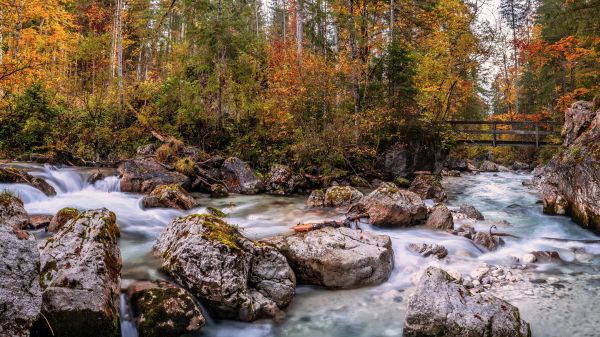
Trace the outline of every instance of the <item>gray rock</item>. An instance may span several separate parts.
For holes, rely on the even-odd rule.
[[[454,227],[454,223],[452,214],[446,206],[442,205],[436,205],[427,220],[426,225],[428,228],[446,230],[452,230]]]
[[[448,250],[444,246],[436,244],[428,244],[422,243],[418,244],[412,243],[407,246],[408,250],[412,252],[420,255],[424,257],[434,256],[440,259],[445,258],[448,254]]]
[[[24,208],[24,203],[10,192],[0,192],[0,218],[2,221],[2,225],[12,228],[21,229],[26,228],[30,221],[30,217]]]
[[[224,161],[221,168],[222,179],[229,192],[235,193],[248,194],[256,194],[264,191],[264,183],[256,174],[254,170],[245,162],[235,157],[230,157]]]
[[[142,203],[145,208],[161,208],[159,207],[187,210],[194,208],[197,204],[194,198],[179,185],[175,184],[170,185],[159,185],[148,195],[142,199]]]
[[[158,162],[152,157],[138,157],[125,161],[119,166],[118,171],[121,177],[120,182],[120,188],[122,192],[147,193],[151,193],[158,185],[165,185],[178,184],[185,188],[189,188],[190,182],[189,177],[177,172],[169,170]]]
[[[473,242],[477,244],[481,245],[487,248],[488,250],[493,251],[497,249],[500,246],[504,244],[504,240],[501,237],[492,235],[488,232],[478,232],[474,235],[473,240]]]
[[[0,165],[0,183],[11,183],[26,184],[38,189],[48,196],[52,196],[56,195],[55,189],[50,185],[42,178],[32,176],[24,170],[12,167]]]
[[[512,170],[519,171],[529,171],[531,170],[531,166],[528,164],[523,162],[517,161],[516,161],[511,165]]]
[[[525,254],[522,258],[524,263],[534,263],[538,262],[540,263],[557,262],[561,260],[559,253],[555,251],[535,251]]]
[[[481,212],[471,205],[463,204],[462,206],[461,204],[459,211],[467,216],[468,218],[478,220],[483,220],[485,219]]]
[[[267,193],[278,195],[288,195],[292,194],[295,190],[300,180],[299,176],[294,174],[290,167],[283,165],[276,164],[271,167],[265,181],[266,189]]]
[[[93,184],[96,182],[101,180],[105,178],[104,174],[99,169],[88,176],[87,181],[89,184]]]
[[[416,194],[412,192],[400,189],[391,183],[384,183],[368,195],[363,198],[349,210],[349,215],[359,215],[364,214],[368,215],[370,223],[375,226],[384,227],[403,227],[421,224],[427,218],[427,209],[421,198]]]
[[[405,320],[403,336],[407,337],[428,336],[445,336],[449,337],[476,336],[501,337],[531,336],[529,324],[520,319],[519,309],[509,303],[491,295],[483,294],[473,294],[463,285],[456,283],[452,277],[443,270],[433,267],[428,267],[423,274],[413,294],[409,299]]]
[[[24,210],[14,215],[14,210],[22,210],[22,203],[19,199],[8,194],[0,194],[0,322],[0,336],[25,337],[30,335],[29,330],[41,311],[42,297],[39,281],[39,264],[40,260],[36,242],[34,237],[19,229],[23,220],[21,217]],[[11,219],[15,216],[19,219]]]
[[[440,181],[435,177],[431,175],[418,175],[412,182],[410,186],[409,190],[415,193],[421,197],[421,199],[432,199],[439,202],[443,202],[447,199],[447,195]]]
[[[229,194],[226,187],[222,184],[216,183],[217,184],[212,184],[210,187],[210,192],[211,198],[224,198],[229,196]]]
[[[49,224],[48,229],[49,232],[56,232],[60,230],[68,221],[73,219],[77,217],[80,213],[77,209],[69,207],[65,207],[58,211],[52,218]]]
[[[351,186],[333,186],[328,188],[324,193],[322,190],[314,190],[309,197],[306,203],[309,207],[342,207],[349,206],[359,201],[364,196],[362,192]]]
[[[377,158],[376,165],[389,181],[399,176],[404,178],[416,171],[429,171],[435,174],[439,174],[442,168],[442,165],[448,153],[438,146],[434,146],[416,140],[408,144],[397,143],[388,148],[381,156]]]
[[[40,245],[41,250],[40,257],[41,261],[39,282],[43,290],[43,299],[42,312],[52,328],[56,336],[67,337],[101,336],[114,337],[120,336],[118,312],[120,285],[121,258],[118,244],[119,228],[117,227],[115,214],[106,209],[84,211],[76,218],[69,221],[56,233]],[[40,319],[36,325],[40,330],[46,327],[45,320]],[[39,335],[45,335],[42,331]]]
[[[449,156],[446,160],[446,164],[445,162],[446,167],[450,170],[463,171],[468,171],[468,163],[467,159],[459,157],[453,156]]]
[[[288,236],[277,236],[263,241],[277,248],[288,260],[295,272],[299,282],[331,288],[352,288],[383,283],[388,279],[393,268],[393,253],[390,237],[344,227],[340,228],[325,227],[320,229]]]
[[[179,337],[186,334],[197,333],[205,323],[205,319],[198,304],[190,293],[186,290],[164,281],[156,281],[154,282],[144,281],[134,283],[128,287],[127,294],[130,300],[135,316],[135,320],[140,337]]]
[[[295,289],[295,276],[284,256],[271,246],[256,243],[242,236],[238,230],[216,216],[204,214],[197,214],[173,220],[158,237],[154,247],[154,253],[162,258],[162,270],[205,302],[219,318],[251,321],[262,318],[273,318],[282,315],[281,309],[285,308],[293,298]]]
[[[490,161],[486,160],[484,161],[483,161],[479,167],[480,172],[481,171],[488,172],[499,172],[499,168],[498,165]]]

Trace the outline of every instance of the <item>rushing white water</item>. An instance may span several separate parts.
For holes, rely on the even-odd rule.
[[[543,238],[548,237],[573,240],[598,239],[596,235],[579,227],[567,218],[542,214],[538,195],[522,186],[520,182],[530,177],[526,174],[500,173],[473,175],[445,179],[444,183],[449,195],[449,207],[456,208],[463,203],[471,204],[483,212],[487,221],[475,224],[477,230],[489,230],[491,225],[497,225],[498,231],[512,234],[520,238],[506,238],[506,245],[494,252],[488,252],[466,239],[443,232],[419,227],[404,229],[378,229],[362,223],[361,228],[389,235],[393,241],[395,267],[390,279],[380,286],[350,290],[331,291],[300,285],[283,322],[273,323],[269,321],[250,323],[209,321],[202,334],[208,336],[286,336],[290,337],[329,336],[359,337],[368,336],[401,336],[407,297],[424,268],[433,265],[467,274],[482,263],[506,264],[510,256],[520,257],[527,252],[539,250],[557,250],[564,262],[540,264],[525,271],[530,280],[492,291],[497,295],[518,306],[524,319],[531,323],[534,336],[596,336],[599,324],[595,314],[596,300],[600,294],[600,245],[570,241],[556,241]],[[45,178],[57,191],[57,196],[49,197],[27,185],[11,184],[0,185],[0,189],[8,189],[21,196],[29,214],[52,214],[64,207],[75,207],[82,210],[105,207],[115,212],[122,234],[120,243],[124,265],[122,275],[124,279],[149,279],[166,278],[158,271],[159,263],[150,254],[154,240],[167,223],[177,216],[205,211],[208,206],[217,207],[225,212],[230,223],[239,225],[243,234],[254,239],[289,231],[290,226],[300,223],[340,218],[344,215],[334,209],[308,210],[303,206],[306,196],[280,197],[263,195],[253,196],[234,196],[224,199],[212,199],[204,195],[197,195],[200,207],[186,212],[169,209],[142,209],[141,195],[119,192],[118,178],[105,171],[106,178],[91,185],[86,179],[94,170],[75,168],[57,168],[35,165],[25,165],[34,175]],[[406,245],[413,243],[435,243],[444,245],[449,251],[448,257],[442,260],[421,257],[408,251]]]

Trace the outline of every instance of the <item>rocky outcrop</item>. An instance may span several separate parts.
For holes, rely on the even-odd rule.
[[[364,196],[362,192],[351,186],[333,186],[324,191],[322,190],[314,190],[309,197],[306,203],[308,207],[342,207],[349,206],[359,201]]]
[[[452,214],[450,210],[446,206],[442,205],[436,205],[427,220],[426,225],[429,228],[433,229],[448,230],[452,230],[454,227],[454,223]]]
[[[64,225],[69,221],[76,218],[81,213],[77,209],[69,207],[61,209],[54,215],[50,221],[48,228],[48,232],[56,232],[63,228]]]
[[[222,184],[217,183],[215,184],[211,184],[210,189],[210,196],[213,198],[224,198],[229,196],[229,194],[226,187]]]
[[[543,170],[535,170],[534,181],[542,192],[544,204],[544,212],[551,214],[567,214],[584,227],[595,231],[600,232],[600,171],[600,110],[594,111],[592,103],[580,101],[575,103],[566,111],[563,132],[564,139],[563,150],[549,161]]]
[[[186,176],[178,172],[171,171],[161,164],[154,157],[137,157],[124,162],[117,168],[121,178],[120,183],[120,188],[122,192],[149,193],[153,191],[158,185],[170,185],[175,184],[180,185],[185,188],[188,188],[190,184],[190,179]]]
[[[42,178],[32,176],[28,173],[23,170],[18,169],[13,167],[4,166],[0,166],[0,183],[11,183],[26,184],[38,189],[48,196],[52,196],[56,195],[55,189],[50,185]]]
[[[0,192],[0,220],[2,220],[2,225],[12,228],[21,229],[26,228],[30,221],[29,216],[25,209],[22,201],[11,193],[9,192]]]
[[[418,142],[414,142],[410,144],[405,144],[397,143],[386,150],[377,160],[376,165],[389,181],[398,176],[405,177],[416,171],[429,171],[436,175],[440,173],[447,154],[446,151],[432,144],[426,144]]]
[[[265,181],[266,189],[267,193],[278,195],[290,195],[295,191],[297,186],[300,181],[300,176],[294,174],[290,167],[283,165],[276,164],[271,167],[268,173]]]
[[[368,195],[363,198],[348,211],[349,215],[355,217],[367,216],[372,225],[382,227],[403,227],[421,224],[427,218],[427,209],[421,198],[416,194],[412,192],[400,189],[391,183],[384,183]]]
[[[20,212],[14,215],[14,210],[22,210],[22,202],[8,193],[0,194],[0,323],[0,336],[23,337],[29,336],[29,330],[40,313],[42,297],[39,281],[39,268],[40,258],[35,238],[18,229],[23,220]]]
[[[432,199],[439,202],[443,202],[447,199],[447,195],[439,179],[432,175],[418,175],[412,182],[409,190],[415,193],[421,197],[421,199]]]
[[[487,294],[471,294],[467,288],[460,284],[444,271],[434,267],[428,267],[424,272],[413,294],[409,300],[405,320],[403,336],[407,337],[426,336],[446,336],[450,337],[469,336],[510,337],[531,335],[529,324],[520,319],[519,310],[508,302]]]
[[[408,250],[412,252],[420,255],[424,257],[434,256],[440,259],[445,258],[448,254],[448,250],[444,246],[436,244],[428,244],[422,243],[418,244],[416,243],[412,243],[407,246]]]
[[[170,185],[159,185],[148,195],[142,199],[142,203],[145,208],[170,208],[188,210],[196,206],[196,201],[192,196],[179,185],[175,184]]]
[[[37,321],[36,328],[38,335],[48,336],[46,318],[52,329],[55,336],[74,337],[97,336],[116,337],[120,336],[118,312],[118,298],[120,290],[120,281],[121,259],[118,243],[119,230],[116,224],[115,214],[106,209],[99,209],[82,212],[78,217],[67,222],[59,231],[42,243],[40,257],[41,261],[39,282],[43,290],[42,312],[45,318]]]
[[[229,191],[233,193],[250,194],[256,194],[264,191],[264,183],[257,175],[255,171],[245,162],[235,157],[230,157],[224,161],[221,167],[222,180]]]
[[[479,220],[483,220],[485,219],[483,215],[478,209],[471,205],[466,204],[462,204],[460,207],[459,212],[465,214],[466,217],[472,219]]]
[[[383,283],[388,279],[393,268],[393,252],[390,239],[388,236],[347,228],[324,227],[319,229],[287,236],[279,236],[263,240],[264,242],[277,248],[287,259],[294,270],[299,282],[306,284],[317,285],[329,288],[353,288]]]
[[[156,281],[154,282],[144,281],[134,283],[128,287],[127,292],[135,316],[135,320],[138,330],[139,337],[179,337],[183,335],[197,333],[205,323],[205,319],[198,304],[190,293],[186,290],[164,281]]]
[[[279,317],[282,313],[281,309],[285,308],[293,298],[295,289],[295,276],[284,256],[271,246],[256,243],[242,236],[238,230],[216,216],[204,214],[198,214],[173,220],[159,236],[154,247],[154,253],[162,258],[162,269],[180,284],[190,290],[194,295],[203,300],[219,318],[253,321],[257,319]]]

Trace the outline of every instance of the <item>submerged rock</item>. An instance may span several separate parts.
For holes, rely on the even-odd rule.
[[[23,220],[20,213],[14,214],[13,209],[22,209],[22,202],[17,198],[6,193],[0,195],[0,323],[0,336],[25,337],[30,335],[29,331],[33,323],[37,318],[40,312],[42,301],[42,296],[39,281],[39,267],[40,259],[36,241],[33,236],[19,230],[21,224]]]
[[[38,189],[48,196],[52,196],[56,195],[55,189],[50,185],[42,178],[32,176],[28,173],[23,170],[18,169],[13,167],[4,166],[0,166],[0,183],[11,183],[26,184]]]
[[[362,215],[368,216],[371,224],[375,226],[384,227],[402,227],[418,225],[426,219],[427,215],[427,209],[422,199],[416,194],[412,192],[400,189],[391,183],[383,183],[375,190],[368,195],[364,197],[350,209],[349,214],[357,216]]]
[[[48,229],[49,232],[56,232],[60,230],[68,221],[76,218],[81,213],[77,209],[69,207],[65,207],[58,211],[52,218],[49,224]]]
[[[250,194],[256,194],[264,191],[265,187],[263,181],[259,178],[254,170],[246,163],[240,159],[235,157],[230,157],[225,160],[222,165],[221,168],[222,179],[228,191],[233,193]]]
[[[467,218],[478,220],[483,220],[485,219],[482,213],[472,205],[462,204],[460,207],[459,211],[467,216]]]
[[[127,292],[133,310],[138,331],[140,337],[179,337],[186,334],[197,333],[205,323],[205,319],[198,304],[190,293],[186,290],[164,281],[156,281],[154,282],[144,281],[134,283],[128,287]]]
[[[471,294],[467,288],[457,282],[446,272],[438,268],[428,267],[423,274],[413,294],[409,300],[405,320],[403,336],[407,337],[426,336],[446,336],[450,337],[475,336],[502,337],[531,336],[529,324],[520,319],[519,309],[509,303],[491,295],[481,294]]]
[[[522,259],[524,263],[534,263],[538,262],[541,263],[556,262],[561,260],[559,253],[555,251],[536,251],[523,255]]]
[[[288,260],[295,272],[299,282],[306,284],[318,285],[328,288],[352,288],[383,283],[388,279],[393,268],[393,252],[389,236],[347,228],[324,227],[319,229],[287,236],[276,236],[262,241],[277,248]]]
[[[450,230],[454,229],[454,223],[452,214],[450,210],[446,206],[442,205],[436,205],[433,210],[427,219],[426,226],[433,229]]]
[[[432,199],[439,202],[443,202],[447,199],[447,195],[440,181],[435,177],[431,175],[418,175],[412,182],[410,186],[409,190],[415,193],[421,197],[421,199]]]
[[[364,196],[362,192],[351,186],[332,186],[324,192],[321,190],[314,190],[309,197],[306,204],[310,207],[340,207],[349,206],[357,202]]]
[[[203,300],[220,318],[250,321],[262,318],[275,318],[282,315],[281,309],[285,308],[293,298],[295,289],[295,276],[284,256],[271,246],[254,242],[242,236],[237,229],[215,215],[197,214],[173,220],[158,237],[154,247],[154,253],[162,257],[162,269],[179,283],[189,289],[194,295]]]
[[[434,256],[440,259],[445,258],[448,254],[448,250],[444,246],[436,244],[428,244],[422,243],[418,244],[412,243],[407,246],[408,250],[412,252],[420,255],[424,257]]]
[[[143,206],[146,208],[157,208],[162,207],[186,210],[191,209],[196,206],[196,201],[192,196],[179,185],[175,184],[170,185],[159,185],[147,196],[142,199]]]
[[[185,188],[190,185],[190,178],[176,171],[171,171],[161,164],[154,157],[137,157],[124,162],[119,166],[118,171],[121,177],[120,182],[120,188],[122,192],[149,193],[155,189],[158,185],[170,185],[175,184],[180,185]]]
[[[69,337],[102,336],[115,337],[120,336],[118,301],[120,286],[121,257],[118,242],[119,230],[116,224],[115,214],[106,209],[84,211],[75,219],[69,220],[58,232],[41,244],[41,261],[39,282],[43,290],[43,299],[42,312],[56,336]],[[44,336],[49,335],[45,319],[39,319],[35,327],[38,334]]]

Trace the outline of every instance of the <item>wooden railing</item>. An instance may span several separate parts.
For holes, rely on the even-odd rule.
[[[551,146],[557,146],[548,141],[548,136],[554,135],[559,136],[562,123],[555,122],[513,121],[447,121],[442,123],[450,124],[459,135],[456,142],[476,145],[503,146],[523,146],[530,147]],[[470,135],[479,136],[474,138]],[[464,127],[470,126],[469,129]]]

